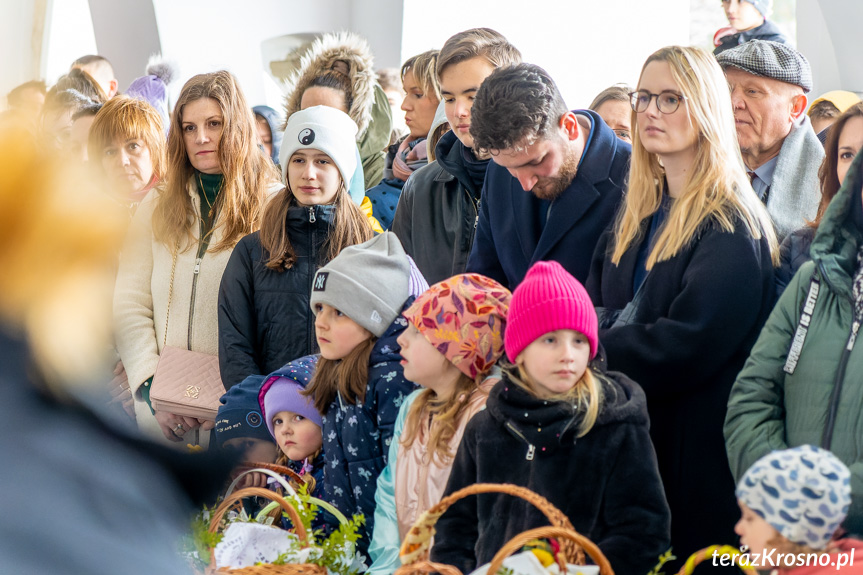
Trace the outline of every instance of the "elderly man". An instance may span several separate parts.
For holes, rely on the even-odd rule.
[[[825,153],[807,117],[807,94],[812,88],[812,76],[809,64],[801,54],[789,46],[776,42],[754,40],[717,55],[717,60],[724,70],[731,89],[739,145],[755,191],[766,205],[780,239],[815,218],[820,198],[818,170]]]
[[[487,167],[475,239],[466,270],[486,275],[513,289],[519,284],[532,264],[541,260],[555,260],[580,281],[586,281],[593,252],[600,235],[611,225],[622,197],[631,151],[630,145],[619,139],[598,114],[590,110],[568,111],[554,82],[542,68],[529,63],[496,69],[480,86],[472,107],[470,130],[475,150],[491,153],[492,160]]]

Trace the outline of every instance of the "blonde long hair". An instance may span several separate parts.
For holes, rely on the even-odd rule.
[[[778,243],[769,214],[751,187],[739,150],[729,89],[725,76],[712,55],[700,48],[671,46],[657,51],[648,58],[641,72],[653,61],[666,62],[684,98],[683,103],[698,134],[696,155],[682,194],[673,202],[666,223],[659,232],[645,266],[649,270],[658,262],[671,259],[688,245],[707,221],[714,221],[723,231],[732,232],[739,218],[754,239],[767,238],[774,266],[778,264]],[[623,204],[618,213],[611,262],[618,265],[624,254],[640,235],[641,223],[659,209],[663,192],[664,170],[657,156],[647,151],[641,143],[638,131],[637,114],[632,112],[633,135],[631,167],[628,188]]]
[[[425,389],[416,399],[411,406],[406,420],[400,444],[409,449],[419,437],[420,429],[423,422],[431,418],[432,423],[427,443],[427,449],[433,460],[437,459],[443,465],[448,464],[455,455],[451,450],[449,444],[456,432],[463,415],[469,409],[473,392],[487,394],[479,387],[487,374],[479,374],[475,380],[462,373],[460,373],[452,394],[448,399],[442,401],[432,389]]]
[[[550,397],[549,401],[561,401],[574,404],[578,413],[583,416],[577,431],[577,438],[583,437],[592,429],[597,420],[605,398],[602,386],[607,380],[606,376],[588,366],[580,379],[568,392]],[[503,372],[508,379],[535,397],[539,397],[536,388],[536,384],[522,366],[518,364],[508,364],[503,367]]]
[[[225,181],[214,206],[216,214],[213,229],[222,228],[221,240],[209,246],[208,252],[218,252],[230,249],[244,236],[259,229],[262,210],[269,187],[280,181],[280,176],[273,163],[258,146],[254,116],[235,78],[227,70],[193,76],[185,85],[172,114],[167,146],[166,184],[161,192],[154,214],[153,224],[156,239],[172,250],[179,242],[183,252],[194,244],[193,227],[196,220],[194,201],[188,192],[188,184],[195,171],[189,160],[182,132],[182,117],[184,108],[189,102],[209,97],[218,103],[223,117],[223,128],[218,146],[219,164]]]

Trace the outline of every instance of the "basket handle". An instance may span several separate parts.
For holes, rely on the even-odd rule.
[[[445,497],[438,503],[420,515],[405,537],[400,549],[400,556],[404,566],[427,559],[431,541],[435,531],[434,526],[441,515],[454,503],[470,495],[489,493],[502,493],[519,497],[536,506],[547,518],[553,526],[575,531],[567,516],[544,497],[524,487],[511,484],[477,483],[458,490]],[[575,562],[583,561],[583,552],[574,540],[565,540],[561,546],[565,556],[572,557]]]
[[[262,473],[276,480],[285,491],[292,496],[296,497],[298,492],[280,475],[274,471],[266,468],[253,468],[242,471],[232,482],[227,489],[225,496],[226,497],[230,496],[234,489],[243,477],[252,473]]]
[[[308,536],[305,528],[294,506],[285,499],[269,489],[253,487],[239,490],[226,497],[214,512],[209,529],[209,533],[215,533],[225,513],[237,502],[245,498],[255,496],[267,498],[278,503],[281,507],[290,517],[303,548],[309,546]]]
[[[740,550],[727,545],[713,545],[693,553],[686,561],[679,571],[677,575],[692,575],[696,566],[712,556],[715,551],[722,555],[726,554],[732,557],[741,555]],[[757,570],[750,566],[744,566],[737,562],[737,566],[740,570],[749,575],[757,575]]]
[[[608,560],[596,544],[574,530],[552,526],[535,528],[524,532],[514,537],[497,552],[490,563],[487,573],[491,575],[497,574],[504,560],[512,554],[520,549],[528,542],[534,539],[551,538],[564,538],[578,544],[599,567],[600,575],[614,575],[614,572]]]
[[[266,469],[288,477],[299,485],[307,482],[302,477],[289,467],[272,463],[252,462],[244,462],[237,467],[244,471],[255,469]]]

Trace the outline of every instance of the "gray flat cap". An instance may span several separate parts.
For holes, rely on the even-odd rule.
[[[771,78],[783,82],[799,86],[807,93],[811,91],[813,86],[811,67],[805,57],[793,48],[785,44],[772,41],[751,40],[734,48],[724,51],[716,57],[719,64],[724,68],[731,66],[753,75]]]

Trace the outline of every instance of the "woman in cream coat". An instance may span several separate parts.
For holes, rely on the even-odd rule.
[[[245,235],[258,229],[265,197],[281,188],[278,171],[257,145],[254,117],[234,77],[226,71],[194,76],[184,86],[173,113],[168,141],[168,163],[164,184],[148,195],[137,210],[122,253],[114,301],[117,346],[134,396],[138,426],[149,435],[179,443],[190,430],[210,429],[203,421],[162,411],[152,412],[149,399],[150,387],[163,346],[168,345],[214,355],[218,354],[217,301],[221,277],[235,244]]]

